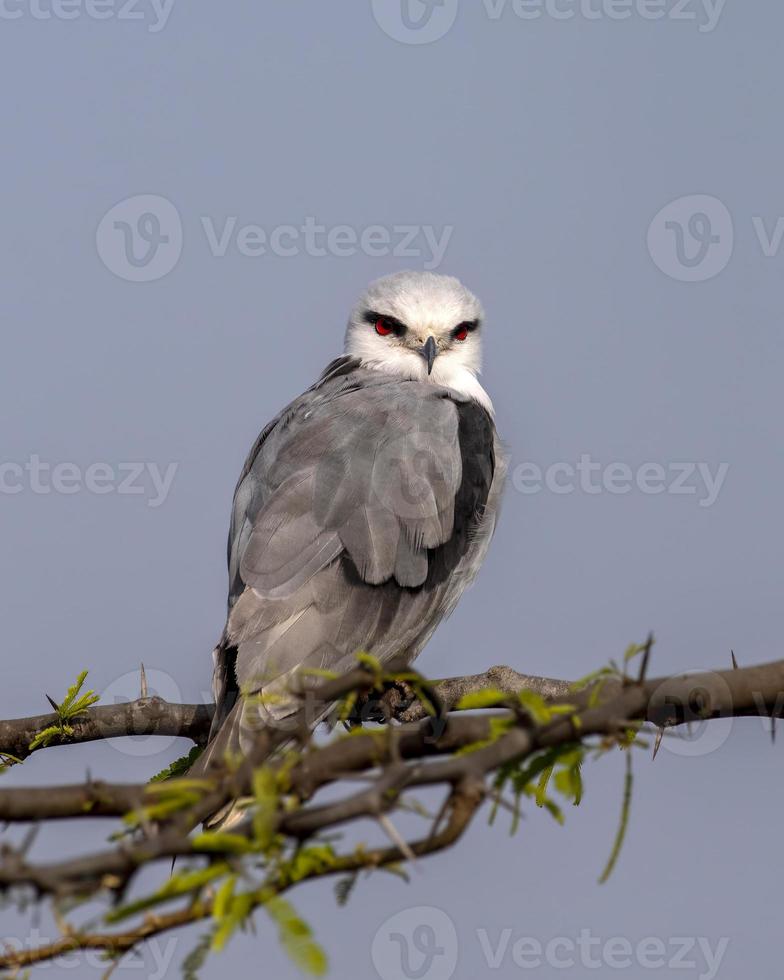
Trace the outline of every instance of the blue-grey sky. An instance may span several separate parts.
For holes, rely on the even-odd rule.
[[[2,325],[0,482],[3,717],[38,713],[84,669],[105,698],[132,696],[141,659],[166,697],[204,701],[225,607],[225,534],[236,475],[258,430],[340,350],[347,311],[368,280],[400,268],[432,268],[460,276],[486,304],[486,380],[512,460],[513,479],[486,568],[418,662],[432,677],[475,671],[502,661],[529,672],[577,678],[655,629],[654,671],[729,665],[731,647],[744,665],[781,656],[782,301],[784,205],[780,49],[784,12],[778,0],[486,0],[425,7],[420,0],[342,4],[124,0],[0,0]],[[630,980],[675,971],[679,955],[691,977],[767,976],[777,967],[779,814],[784,801],[780,752],[758,720],[745,720],[650,759],[638,753],[630,835],[613,879],[597,885],[621,807],[622,759],[616,751],[586,769],[586,799],[561,828],[532,811],[515,838],[480,818],[460,847],[421,864],[408,884],[383,873],[360,881],[347,908],[336,908],[329,883],[290,896],[327,950],[335,977],[368,978],[525,976],[541,944],[541,974],[581,978],[608,969]],[[118,744],[51,749],[3,777],[3,785],[73,781],[85,773],[135,781],[164,766],[187,746]],[[239,936],[202,976],[296,977],[261,914],[257,936]],[[199,933],[192,931],[124,966],[116,976],[170,978]],[[42,832],[35,851],[42,860],[102,841],[106,824]],[[407,970],[390,935],[422,922],[444,951],[428,965],[412,945]],[[29,938],[33,920],[3,911],[1,936]],[[50,965],[48,976],[99,976],[99,969]],[[678,936],[704,940],[679,954]]]

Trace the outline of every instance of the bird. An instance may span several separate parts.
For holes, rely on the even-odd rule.
[[[260,724],[280,724],[299,707],[291,686],[298,672],[327,671],[341,673],[355,667],[357,653],[369,653],[382,662],[412,662],[476,576],[486,556],[499,511],[508,459],[495,427],[493,403],[479,380],[485,317],[480,302],[457,278],[427,271],[401,271],[371,282],[352,310],[345,333],[344,353],[330,363],[315,383],[281,411],[260,433],[247,458],[234,493],[227,549],[229,584],[227,620],[213,655],[215,712],[205,751],[192,771],[202,773],[227,758],[247,755]]]

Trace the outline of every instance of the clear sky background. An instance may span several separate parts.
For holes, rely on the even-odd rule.
[[[142,659],[160,693],[187,701],[208,699],[212,646],[223,625],[226,585],[224,547],[232,491],[246,452],[260,428],[340,351],[348,309],[368,280],[400,268],[432,266],[448,229],[440,271],[458,275],[483,299],[487,312],[485,380],[517,475],[483,574],[418,662],[431,677],[477,671],[500,661],[532,673],[578,678],[655,630],[654,672],[729,665],[731,647],[742,664],[777,659],[781,652],[782,330],[784,154],[780,47],[784,16],[779,0],[713,4],[614,0],[512,5],[451,0],[429,11],[411,0],[408,29],[399,1],[343,3],[174,0],[167,20],[152,4],[52,7],[7,0],[0,13],[2,352],[0,363],[2,718],[41,712],[84,669],[106,699],[135,696]],[[330,883],[291,895],[329,954],[335,978],[406,977],[386,937],[389,916],[420,905],[442,910],[455,926],[457,978],[525,976],[511,950],[518,939],[580,938],[660,939],[667,952],[656,970],[637,952],[620,968],[594,946],[603,974],[767,977],[779,968],[782,751],[759,720],[745,720],[664,750],[655,762],[639,751],[629,838],[613,879],[598,886],[620,809],[623,759],[617,751],[587,768],[585,800],[560,829],[541,811],[530,812],[516,838],[480,817],[461,847],[422,863],[408,884],[384,873],[360,881],[347,908],[336,907]],[[49,750],[1,778],[7,786],[95,777],[140,780],[181,754],[187,743],[124,743]],[[261,914],[256,937],[241,936],[205,967],[203,977],[295,977]],[[108,825],[45,830],[34,849],[41,860],[101,843]],[[178,935],[162,969],[151,952],[118,970],[119,977],[172,978],[199,934]],[[590,485],[631,473],[630,492],[589,492],[569,471],[583,456],[602,467]],[[677,970],[678,936],[729,944],[712,975],[697,945]],[[29,938],[34,920],[3,910],[0,935]],[[543,976],[596,976],[578,950],[569,969],[545,962]],[[133,462],[146,466],[138,493],[119,492]],[[60,964],[46,976],[99,976],[98,968]],[[696,464],[726,476],[712,501]],[[414,255],[390,254],[401,246],[401,226],[415,227]],[[444,980],[452,964],[442,956],[424,976]],[[505,937],[508,944],[494,969],[484,953]],[[439,918],[432,935],[452,949],[451,934]],[[665,481],[639,488],[641,466]],[[167,493],[152,482],[176,463]],[[543,470],[540,493],[519,477]]]

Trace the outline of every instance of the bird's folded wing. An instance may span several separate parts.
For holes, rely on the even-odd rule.
[[[266,440],[237,493],[246,495],[236,552],[240,580],[260,595],[274,600],[292,595],[341,553],[347,554],[362,581],[374,585],[393,579],[402,587],[422,586],[428,574],[428,551],[446,543],[453,533],[455,499],[462,475],[457,406],[438,389],[410,383],[394,383],[376,386],[349,388],[327,398],[316,392],[305,398]],[[263,487],[263,502],[253,501],[253,487]]]

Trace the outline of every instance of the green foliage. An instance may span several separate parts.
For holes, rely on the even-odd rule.
[[[293,962],[306,973],[315,976],[322,976],[326,974],[328,966],[326,955],[320,946],[314,940],[310,927],[300,919],[289,902],[279,897],[274,897],[264,904],[265,909],[278,928],[280,941]]]
[[[279,798],[279,791],[276,777],[270,768],[264,766],[254,771],[252,785],[254,801],[253,808],[253,828],[255,841],[262,850],[268,849],[274,840]]]
[[[53,738],[58,735],[63,739],[73,734],[74,730],[71,726],[61,724],[57,725],[49,726],[38,733],[36,735],[29,745],[30,751],[49,746]]]
[[[581,747],[563,753],[559,759],[561,767],[554,775],[553,782],[557,791],[572,802],[576,806],[581,803],[583,792],[583,785],[581,768],[585,753]]]
[[[551,764],[542,770],[538,779],[534,796],[537,806],[544,807],[548,799],[547,794],[547,788],[554,771],[554,764]]]
[[[418,700],[424,707],[427,714],[431,717],[437,717],[439,713],[439,708],[429,695],[427,687],[417,678],[410,683]]]
[[[167,818],[198,803],[205,793],[213,789],[213,783],[205,779],[179,778],[173,781],[150,782],[145,788],[145,799],[150,801],[138,809],[124,815],[124,822],[130,826],[136,826],[144,823]]]
[[[359,871],[355,871],[335,882],[334,890],[338,906],[342,907],[346,906],[359,878]]]
[[[498,796],[508,787],[514,796],[515,810],[510,831],[513,835],[517,831],[521,814],[520,805],[523,797],[532,798],[538,807],[546,809],[559,824],[565,821],[559,805],[547,794],[551,782],[557,792],[575,805],[579,804],[582,798],[582,781],[580,768],[586,752],[585,746],[575,743],[551,749],[543,750],[524,760],[507,763],[499,769],[494,781],[494,787]],[[491,822],[496,818],[497,804],[491,813]]]
[[[342,722],[346,722],[351,718],[359,696],[357,691],[352,691],[344,698],[340,702],[338,710],[338,720]]]
[[[526,690],[521,690],[518,694],[518,699],[520,704],[530,716],[534,723],[538,725],[544,725],[550,722],[552,718],[552,709],[542,697],[534,692]]]
[[[80,691],[89,671],[85,670],[80,673],[75,684],[69,687],[65,698],[57,709],[59,717],[64,720],[71,720],[86,710],[101,698],[92,690],[88,690],[79,698]]]
[[[238,891],[239,874],[233,871],[226,876],[220,884],[213,900],[212,911],[215,927],[210,936],[210,948],[217,953],[223,949],[237,929],[244,928],[255,908],[262,904],[278,925],[282,944],[295,963],[302,969],[314,975],[322,975],[326,970],[326,956],[313,939],[311,930],[294,912],[291,906],[276,896],[278,892],[304,879],[322,874],[334,865],[336,858],[330,845],[319,844],[308,847],[297,848],[290,858],[284,859],[276,852],[271,855],[268,884],[252,890]],[[244,851],[238,841],[244,840],[245,848],[258,849],[258,842],[250,842],[235,834],[199,834],[194,843],[200,845],[206,841],[210,850],[218,844],[237,855]],[[265,783],[265,806],[269,799],[270,785]]]
[[[359,651],[355,655],[356,660],[362,665],[374,676],[374,680],[376,684],[380,683],[383,673],[383,668],[379,659],[371,654]]]
[[[591,690],[589,695],[588,704],[589,708],[595,707],[598,703],[599,698],[604,685],[607,680],[614,679],[619,680],[622,676],[617,666],[605,666],[592,672],[570,685],[574,691],[582,690],[590,686]]]
[[[230,855],[243,855],[258,851],[259,847],[247,837],[240,834],[218,831],[203,831],[193,837],[193,847],[200,852],[225,854]]]
[[[307,677],[315,677],[327,680],[336,680],[340,675],[338,672],[321,668],[307,667],[309,668],[300,667],[297,675]]]
[[[397,802],[397,809],[402,812],[412,813],[426,820],[431,821],[435,819],[435,814],[421,803],[417,798],[410,796],[398,797]]]
[[[215,924],[214,928],[209,934],[209,949],[215,952],[221,952],[238,929],[244,929],[256,907],[262,905],[278,927],[281,944],[295,964],[306,973],[317,976],[323,975],[327,969],[326,956],[313,937],[312,929],[297,915],[291,904],[278,896],[275,889],[281,885],[263,886],[257,889],[238,891],[237,886],[241,878],[237,873],[232,872],[225,877],[216,891],[212,906],[212,914]],[[205,960],[203,955],[199,965]]]
[[[87,669],[80,673],[75,683],[69,687],[64,699],[60,704],[56,704],[57,722],[36,734],[29,746],[30,751],[49,746],[53,738],[58,737],[63,740],[74,733],[74,729],[69,723],[82,714],[91,706],[100,700],[99,696],[92,690],[88,690],[80,695],[81,689],[88,673]]]
[[[24,761],[6,752],[2,752],[0,755],[0,775],[15,765],[20,764]]]
[[[183,980],[199,980],[198,976],[198,972],[204,965],[208,957],[211,948],[214,930],[208,930],[201,936],[196,945],[188,954],[182,962],[182,974]]]
[[[638,644],[632,643],[627,648],[624,654],[624,658],[623,659],[624,665],[628,664],[633,658],[644,652],[647,648],[649,644]]]
[[[491,745],[514,727],[515,721],[513,717],[492,717],[489,721],[489,737],[487,738],[462,747],[456,751],[455,755],[458,756],[472,753]]]
[[[615,867],[623,845],[628,827],[632,795],[633,781],[631,747],[627,747],[626,752],[626,767],[622,805],[619,824],[612,850],[604,870],[599,879],[600,884],[606,883]]]
[[[207,885],[221,878],[230,871],[229,865],[222,861],[217,861],[204,868],[198,869],[185,869],[173,875],[156,891],[135,901],[119,906],[106,914],[107,923],[117,923],[156,906],[186,895],[199,892]]]
[[[255,904],[253,892],[245,892],[235,893],[237,876],[233,874],[228,876],[217,891],[213,904],[213,916],[216,921],[216,928],[213,934],[211,945],[212,950],[218,952],[222,950],[238,927],[243,927],[253,909]]]
[[[401,863],[397,862],[380,866],[377,870],[395,876],[407,884],[410,884],[410,877]]]
[[[521,707],[537,726],[544,726],[560,716],[572,714],[575,710],[572,704],[549,704],[537,693],[527,690],[520,690],[516,696]],[[459,708],[469,709],[495,707],[510,704],[511,696],[494,689],[490,689],[465,695],[458,704]],[[490,737],[458,750],[457,755],[473,752],[492,744],[515,725],[515,719],[512,715],[505,717],[494,717],[490,719]]]
[[[496,801],[490,816],[491,823],[497,814],[501,793],[510,788],[514,798],[511,832],[515,833],[519,825],[522,798],[532,798],[537,806],[546,808],[559,823],[563,821],[563,814],[549,794],[551,787],[574,805],[579,805],[583,795],[582,765],[589,751],[589,746],[576,742],[538,752],[524,760],[507,763],[498,770],[494,782]],[[605,882],[612,872],[621,850],[628,825],[632,788],[631,747],[641,743],[638,737],[640,724],[630,724],[629,729],[598,745],[598,754],[603,754],[612,745],[620,745],[627,753],[627,768],[620,822],[612,850],[600,881]],[[592,685],[588,707],[597,705],[603,684],[609,679],[624,680],[626,665],[637,656],[648,653],[652,642],[650,637],[646,644],[631,644],[624,653],[622,669],[613,661],[572,685],[574,691]],[[573,706],[548,704],[538,694],[524,691],[519,694],[520,702],[537,726],[546,725],[558,715],[575,711]],[[579,716],[574,715],[572,721],[575,732],[580,732]]]
[[[291,858],[280,863],[277,870],[277,881],[284,886],[292,885],[307,878],[316,877],[330,870],[336,864],[336,855],[330,844],[313,844],[306,847],[298,847]]]
[[[559,716],[571,714],[576,709],[570,704],[552,704],[547,702],[537,693],[522,689],[518,694],[518,699],[521,706],[531,717],[535,724],[541,726],[549,723]]]
[[[509,700],[509,696],[499,690],[493,689],[487,689],[470,693],[463,696],[459,701],[455,710],[468,710],[504,706]]]
[[[626,680],[626,668],[633,659],[649,650],[654,642],[651,635],[644,644],[631,643],[626,649],[623,656],[622,666],[618,665],[615,660],[611,659],[608,664],[590,673],[577,681],[572,683],[571,688],[576,691],[592,686],[588,707],[594,707],[598,702],[604,683],[609,679]]]
[[[186,756],[180,757],[172,762],[169,766],[151,777],[150,782],[161,782],[187,775],[191,767],[203,752],[203,748],[199,746],[194,746]]]
[[[337,854],[330,841],[315,838],[307,845],[294,845],[276,831],[281,814],[300,804],[292,791],[287,762],[278,757],[274,765],[261,766],[253,773],[248,813],[252,830],[248,835],[219,831],[204,831],[191,838],[195,852],[210,856],[207,868],[181,870],[153,894],[114,910],[107,919],[114,923],[179,897],[199,903],[199,915],[210,912],[213,924],[183,963],[185,980],[194,980],[210,951],[222,951],[237,931],[249,927],[255,909],[263,907],[277,927],[282,946],[299,969],[318,977],[327,971],[327,958],[309,928],[282,894],[297,883],[346,869],[348,856],[369,870],[375,866],[373,854],[359,843],[349,855]],[[534,692],[522,690],[515,695],[492,689],[463,696],[457,709],[512,708],[489,719],[487,738],[459,750],[458,754],[477,751],[496,742],[528,716],[534,738],[564,715],[573,722],[574,740],[503,764],[494,776],[495,804],[489,820],[494,820],[505,792],[513,797],[511,833],[517,831],[525,801],[545,810],[561,825],[564,821],[561,804],[579,805],[583,796],[582,766],[589,753],[600,755],[619,744],[626,752],[626,774],[620,819],[612,850],[600,880],[606,882],[617,862],[628,827],[632,788],[631,749],[638,741],[639,727],[630,721],[628,730],[580,743],[576,705],[550,703]],[[159,819],[198,801],[211,782],[182,778],[200,752],[196,748],[152,778],[143,810],[127,818],[136,822]],[[431,714],[438,710],[423,680],[413,671],[386,673],[376,657],[361,652],[356,659],[367,668],[374,691],[383,691],[386,685],[404,682],[410,685]],[[592,685],[589,706],[597,703],[603,683],[609,679],[625,680],[626,666],[633,658],[650,650],[650,643],[629,645],[620,666],[613,662],[579,681],[575,688]],[[346,905],[362,871],[356,870],[338,879],[334,892],[339,905]],[[92,692],[77,699],[84,678],[82,674],[61,707],[66,712],[84,710],[83,702]],[[354,691],[344,698],[339,710],[342,718],[349,718],[360,696]],[[378,869],[408,879],[401,865],[387,865]],[[370,732],[374,737],[387,738],[388,732]],[[310,672],[327,677],[329,672]],[[292,753],[292,763],[301,756]]]

